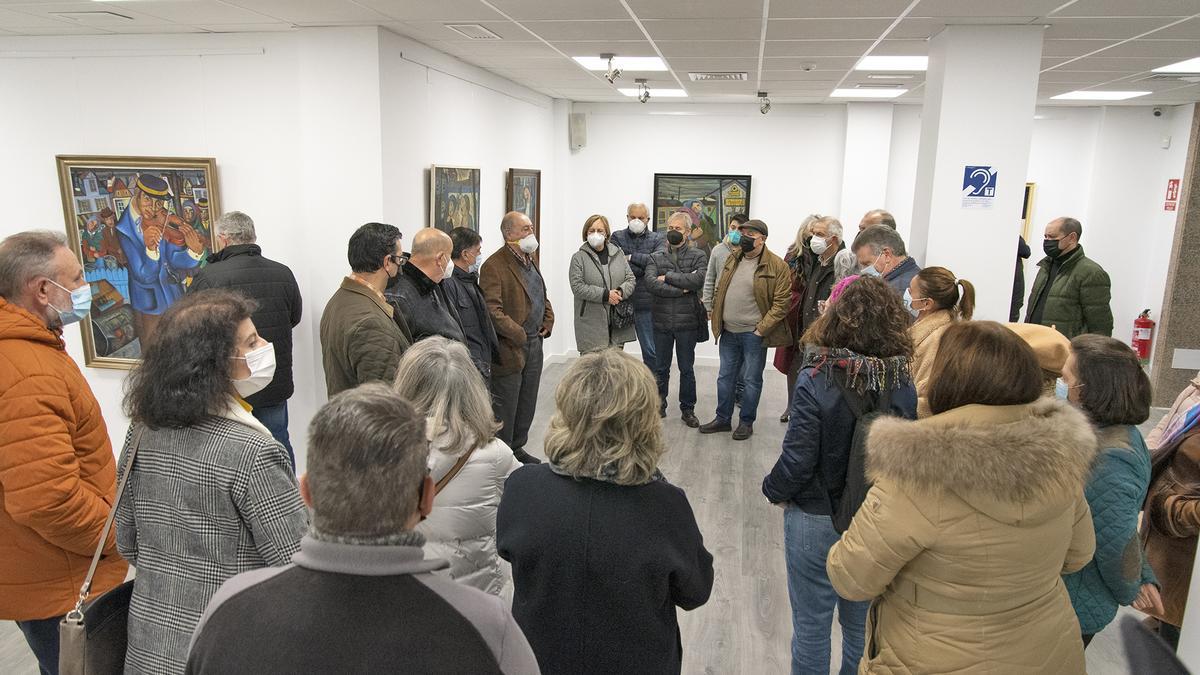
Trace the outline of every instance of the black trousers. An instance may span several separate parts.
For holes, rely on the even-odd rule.
[[[535,414],[543,364],[543,337],[533,337],[528,340],[524,348],[525,366],[521,372],[499,376],[492,374],[493,411],[496,417],[504,426],[496,435],[515,451],[523,449],[528,439],[528,432]]]

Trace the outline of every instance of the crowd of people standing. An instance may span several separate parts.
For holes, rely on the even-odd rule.
[[[1068,217],[1049,222],[1024,324],[976,321],[974,284],[943,267],[921,267],[907,250],[891,213],[871,210],[850,238],[837,217],[806,217],[782,258],[769,249],[767,223],[734,213],[711,252],[693,243],[688,213],[669,213],[657,232],[645,204],[633,203],[616,232],[603,214],[587,218],[568,268],[577,351],[557,386],[541,461],[526,449],[539,395],[544,342],[556,325],[531,219],[515,211],[500,222],[504,243],[485,259],[480,232],[422,228],[406,250],[398,227],[368,222],[349,237],[347,275],[322,311],[319,335],[328,401],[309,424],[307,472],[297,478],[288,430],[292,329],[301,321],[301,297],[290,269],[263,256],[250,217],[231,211],[215,223],[223,248],[165,314],[126,383],[124,410],[131,422],[118,465],[96,399],[62,342],[63,327],[88,315],[91,295],[80,264],[60,235],[28,231],[0,241],[0,570],[0,618],[16,620],[44,673],[58,673],[58,624],[75,605],[90,555],[100,552],[90,594],[105,594],[136,568],[128,617],[127,672],[207,673],[363,669],[475,672],[680,672],[683,655],[676,613],[708,602],[716,572],[687,496],[660,472],[672,363],[679,373],[678,408],[683,426],[745,442],[754,435],[768,354],[787,379],[784,441],[760,491],[783,512],[784,563],[792,615],[792,673],[828,673],[835,609],[842,633],[841,672],[1084,672],[1084,649],[1125,604],[1148,614],[1162,639],[1177,645],[1200,525],[1200,377],[1144,440],[1137,428],[1150,417],[1151,386],[1132,349],[1111,337],[1107,274],[1078,246],[1083,226]],[[697,415],[696,346],[711,338],[720,355],[713,417],[703,425]],[[111,515],[116,534],[100,540]],[[621,351],[636,340],[640,359]]]

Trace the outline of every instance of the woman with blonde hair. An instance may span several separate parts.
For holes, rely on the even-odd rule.
[[[401,358],[393,388],[426,417],[430,444],[428,467],[437,491],[431,514],[415,529],[426,537],[425,555],[450,561],[449,576],[465,584],[499,596],[507,581],[496,552],[496,513],[507,477],[520,465],[510,448],[494,435],[500,426],[493,417],[490,397],[465,345],[436,335],[415,343]]]
[[[665,449],[658,412],[659,395],[654,377],[641,361],[612,348],[583,356],[569,367],[556,392],[556,408],[544,441],[548,464],[524,466],[510,476],[497,517],[499,555],[512,563],[514,583],[513,614],[531,644],[543,673],[614,672],[679,673],[683,659],[675,607],[691,610],[707,602],[713,582],[712,556],[706,549],[686,495],[663,477],[656,466]]]
[[[574,330],[578,352],[582,354],[612,346],[620,347],[636,338],[633,317],[633,308],[629,300],[635,291],[636,280],[631,266],[622,249],[610,241],[611,231],[607,218],[599,214],[591,216],[585,221],[582,232],[583,245],[571,258],[569,269],[569,280],[574,300]]]
[[[903,299],[905,308],[915,321],[910,329],[914,349],[912,363],[912,372],[918,395],[918,417],[925,417],[930,414],[927,397],[933,365],[943,332],[954,322],[961,320],[966,321],[972,319],[975,303],[975,291],[972,282],[956,277],[953,272],[943,267],[927,267],[916,274],[905,291]]]

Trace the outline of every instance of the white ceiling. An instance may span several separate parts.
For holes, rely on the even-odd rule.
[[[0,0],[0,36],[278,31],[313,26],[380,25],[553,97],[584,101],[632,101],[616,92],[617,86],[632,87],[634,77],[647,76],[651,87],[685,88],[692,102],[726,102],[752,99],[758,90],[768,91],[774,103],[821,103],[834,88],[872,82],[852,66],[864,55],[925,55],[928,39],[949,24],[1046,24],[1039,102],[1062,92],[1085,88],[1149,90],[1155,93],[1126,102],[1137,105],[1170,105],[1200,101],[1200,84],[1177,81],[1144,81],[1151,69],[1200,55],[1200,0],[128,0],[115,2]],[[595,56],[606,52],[624,56],[662,56],[671,68],[667,73],[628,73],[614,85],[576,65],[571,56]],[[500,41],[472,41],[445,27],[445,23],[479,23],[500,36]],[[697,83],[689,81],[688,71],[747,71],[746,82]],[[923,73],[905,82],[911,91],[896,101],[919,102],[923,88]],[[123,17],[64,17],[63,13],[113,11]]]

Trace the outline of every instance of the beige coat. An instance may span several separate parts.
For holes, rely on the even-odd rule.
[[[954,314],[952,310],[942,309],[929,314],[912,325],[910,332],[914,347],[912,366],[913,377],[918,396],[917,414],[920,419],[931,415],[928,401],[928,394],[933,365],[940,343],[941,338],[945,331],[954,321]]]
[[[1002,675],[1025,673],[1084,674],[1085,664],[1080,628],[1060,575],[1080,570],[1092,557],[1095,543],[1092,520],[1083,490],[1096,450],[1096,438],[1084,415],[1066,403],[1044,398],[1031,404],[1014,406],[966,406],[919,421],[883,419],[874,424],[868,442],[868,475],[875,483],[849,529],[828,554],[827,574],[840,596],[854,601],[873,599],[860,673],[984,673]]]

